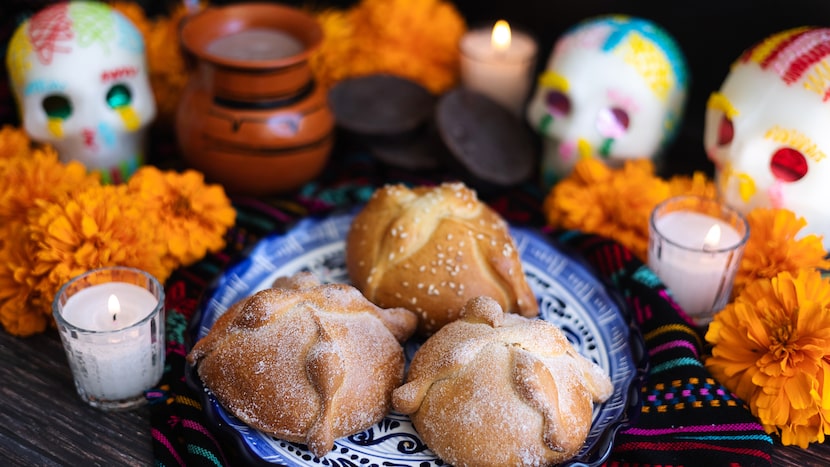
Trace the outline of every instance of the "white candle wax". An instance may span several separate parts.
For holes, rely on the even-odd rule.
[[[94,331],[102,331],[122,329],[137,323],[153,311],[158,301],[151,292],[139,286],[122,282],[110,282],[89,287],[80,291],[71,297],[64,306],[62,313],[67,322],[79,328]],[[111,294],[117,298],[120,310],[114,315],[110,312],[108,302]]]
[[[486,95],[507,108],[517,115],[521,114],[522,107],[530,89],[537,50],[537,44],[530,36],[520,31],[511,31],[509,44],[503,46],[493,45],[493,31],[489,29],[476,29],[468,32],[463,36],[460,43],[461,61],[461,78],[464,86]]]
[[[252,61],[273,60],[289,57],[301,53],[304,49],[303,43],[291,35],[279,30],[267,28],[251,28],[217,38],[207,45],[206,50],[210,54],[228,59]]]
[[[655,220],[655,226],[662,236],[673,243],[692,250],[719,250],[735,246],[741,241],[741,236],[732,226],[718,218],[691,211],[674,211],[666,214]],[[720,235],[715,244],[705,244],[704,240],[713,226],[718,226],[720,230]]]
[[[676,302],[700,324],[705,324],[714,310],[717,300],[731,288],[731,283],[738,263],[734,256],[735,250],[741,243],[742,237],[738,231],[728,223],[714,217],[692,211],[677,211],[664,214],[653,221],[659,244],[656,251],[649,251],[649,266],[670,290]],[[710,245],[704,241],[713,225],[720,227],[720,238]]]
[[[163,350],[159,337],[159,329],[163,330],[163,323],[158,322],[164,316],[156,316],[149,322],[138,324],[159,309],[159,299],[146,289],[133,284],[121,282],[110,282],[87,287],[70,296],[63,305],[60,312],[66,323],[79,329],[63,335],[67,343],[67,353],[76,383],[86,398],[96,401],[118,401],[141,396],[145,390],[157,383],[163,369]],[[112,294],[117,298],[120,309],[114,318],[108,302]]]

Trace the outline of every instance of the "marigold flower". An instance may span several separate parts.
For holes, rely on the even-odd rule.
[[[170,172],[163,172],[153,166],[145,166],[138,170],[128,181],[129,197],[141,204],[152,219],[154,225],[156,242],[164,248],[163,255],[166,261],[179,265],[188,265],[203,257],[208,251],[213,252],[220,250],[225,244],[224,234],[235,221],[236,213],[222,187],[218,185],[206,185],[202,174],[191,169],[182,173]]]
[[[127,195],[125,185],[97,185],[75,193],[65,202],[38,202],[40,208],[29,220],[29,235],[37,244],[33,274],[46,276],[46,282],[41,289],[48,297],[53,297],[61,285],[73,277],[85,271],[106,266],[119,265],[135,267],[147,271],[163,283],[172,271],[161,263],[161,247],[154,242],[156,226],[140,205]]]
[[[700,196],[705,198],[714,199],[718,196],[716,184],[703,172],[694,172],[691,176],[681,175],[675,175],[668,180],[669,186],[670,196],[691,195]]]
[[[353,66],[347,66],[347,57],[354,56],[356,47],[351,39],[354,35],[354,25],[348,12],[337,9],[327,9],[316,14],[317,19],[324,32],[324,38],[317,50],[310,56],[309,63],[315,76],[316,82],[325,88],[329,88],[338,82],[351,76],[370,73],[370,70],[358,70]]]
[[[826,252],[819,236],[812,234],[799,237],[799,232],[807,224],[805,219],[796,216],[793,212],[786,209],[756,208],[748,213],[747,219],[750,229],[750,236],[745,247],[743,257],[734,282],[733,296],[737,295],[745,285],[759,278],[771,278],[783,271],[795,272],[802,269],[830,269],[830,262],[825,258]]]
[[[51,314],[51,297],[43,294],[40,286],[43,281],[43,274],[34,274],[35,243],[30,240],[25,222],[18,221],[0,225],[0,235],[6,241],[0,247],[0,325],[11,334],[19,336],[28,336],[43,332],[52,321]]]
[[[435,94],[440,94],[455,85],[458,79],[460,58],[458,43],[466,29],[465,21],[452,3],[442,0],[363,0],[346,11],[326,10],[317,15],[324,32],[324,42],[310,63],[318,82],[330,85],[345,78],[377,73],[391,73],[417,82]]]
[[[704,338],[712,345],[712,356],[706,359],[706,366],[718,380],[745,401],[768,433],[779,433],[784,445],[797,445],[805,449],[811,442],[823,442],[826,434],[830,433],[830,388],[830,278],[823,278],[818,270],[802,270],[796,273],[782,272],[771,278],[762,278],[748,284],[736,298],[714,317]]]
[[[646,159],[627,161],[620,169],[611,169],[597,158],[579,160],[569,176],[554,185],[542,205],[549,225],[557,228],[574,229],[605,236],[616,240],[628,248],[641,259],[645,259],[647,255],[649,217],[655,205],[670,195],[669,184],[655,175],[653,163]]]
[[[31,142],[27,134],[21,129],[8,125],[4,125],[0,130],[0,166],[2,166],[4,160],[7,160],[22,157],[29,153],[31,146]]]
[[[41,149],[26,149],[14,157],[0,161],[0,223],[25,220],[28,212],[38,200],[55,201],[64,197],[71,191],[98,184],[100,177],[98,173],[88,173],[86,167],[79,162],[61,163],[55,150],[50,146],[46,146]],[[0,133],[0,145],[4,139]]]
[[[126,185],[102,185],[98,173],[91,173],[79,162],[61,163],[53,147],[34,145],[22,130],[5,126],[0,131],[0,326],[10,334],[27,336],[41,332],[54,323],[51,312],[51,302],[60,286],[80,273],[103,266],[122,265],[143,269],[164,283],[174,268],[191,263],[224,246],[224,233],[235,222],[235,212],[220,186],[205,186],[201,173],[190,171],[183,173],[163,172],[152,166],[142,167]]]

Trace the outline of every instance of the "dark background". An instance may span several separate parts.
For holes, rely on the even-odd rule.
[[[638,0],[586,0],[566,1],[544,0],[454,0],[455,5],[471,27],[501,18],[507,19],[514,27],[523,29],[534,35],[540,43],[539,68],[544,65],[553,43],[567,28],[584,19],[601,14],[620,13],[650,19],[663,27],[677,40],[687,60],[690,78],[690,87],[682,128],[667,154],[666,173],[688,173],[695,169],[712,173],[712,166],[705,158],[702,141],[705,106],[709,94],[719,88],[733,62],[744,49],[774,33],[797,26],[830,26],[830,0],[802,0],[776,1],[771,0],[669,1],[658,2]],[[5,70],[5,46],[16,24],[27,15],[54,1],[42,0],[2,0],[0,7],[0,42],[3,46],[3,75],[0,81],[0,123],[16,123],[16,115],[11,110]],[[327,6],[346,7],[354,4],[355,0],[284,0],[280,2],[297,6],[323,7]],[[172,2],[164,0],[138,0],[149,14],[164,12]],[[227,0],[212,0],[213,5],[232,3]]]

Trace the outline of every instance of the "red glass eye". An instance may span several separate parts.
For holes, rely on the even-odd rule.
[[[786,182],[794,182],[799,180],[807,174],[809,169],[806,158],[797,150],[790,148],[781,148],[774,153],[770,162],[770,168],[773,175],[776,179]]]
[[[549,112],[554,116],[564,116],[570,113],[571,109],[571,104],[569,98],[563,93],[559,91],[549,91],[546,97],[546,101]]]
[[[606,138],[619,138],[625,134],[630,124],[628,113],[624,110],[620,108],[602,109],[598,116],[597,126],[601,135]]]
[[[725,115],[724,115],[719,125],[718,131],[718,135],[717,144],[720,146],[724,146],[730,144],[734,138],[734,129],[733,122]]]

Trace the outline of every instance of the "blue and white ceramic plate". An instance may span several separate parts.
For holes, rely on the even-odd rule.
[[[608,457],[616,432],[638,413],[640,405],[639,390],[647,366],[641,334],[631,324],[620,302],[583,266],[557,249],[542,235],[527,229],[511,227],[511,234],[516,242],[528,281],[540,304],[540,317],[561,327],[577,350],[607,371],[615,387],[613,397],[594,408],[592,427],[583,449],[567,465],[599,465]],[[345,214],[321,219],[307,218],[285,234],[266,238],[258,243],[247,258],[227,271],[207,293],[199,314],[192,324],[193,342],[205,336],[219,316],[235,302],[269,286],[276,277],[309,270],[322,282],[348,282],[345,260],[345,237],[353,216]],[[316,458],[301,444],[282,441],[251,428],[224,410],[192,369],[188,373],[191,382],[203,390],[205,406],[210,420],[229,435],[249,462],[256,464],[296,466],[410,466],[421,467],[446,465],[421,441],[407,416],[393,413],[368,430],[336,441],[334,449],[323,458]],[[407,343],[407,357],[411,358],[419,343]],[[493,449],[498,449],[498,440],[494,440]]]

